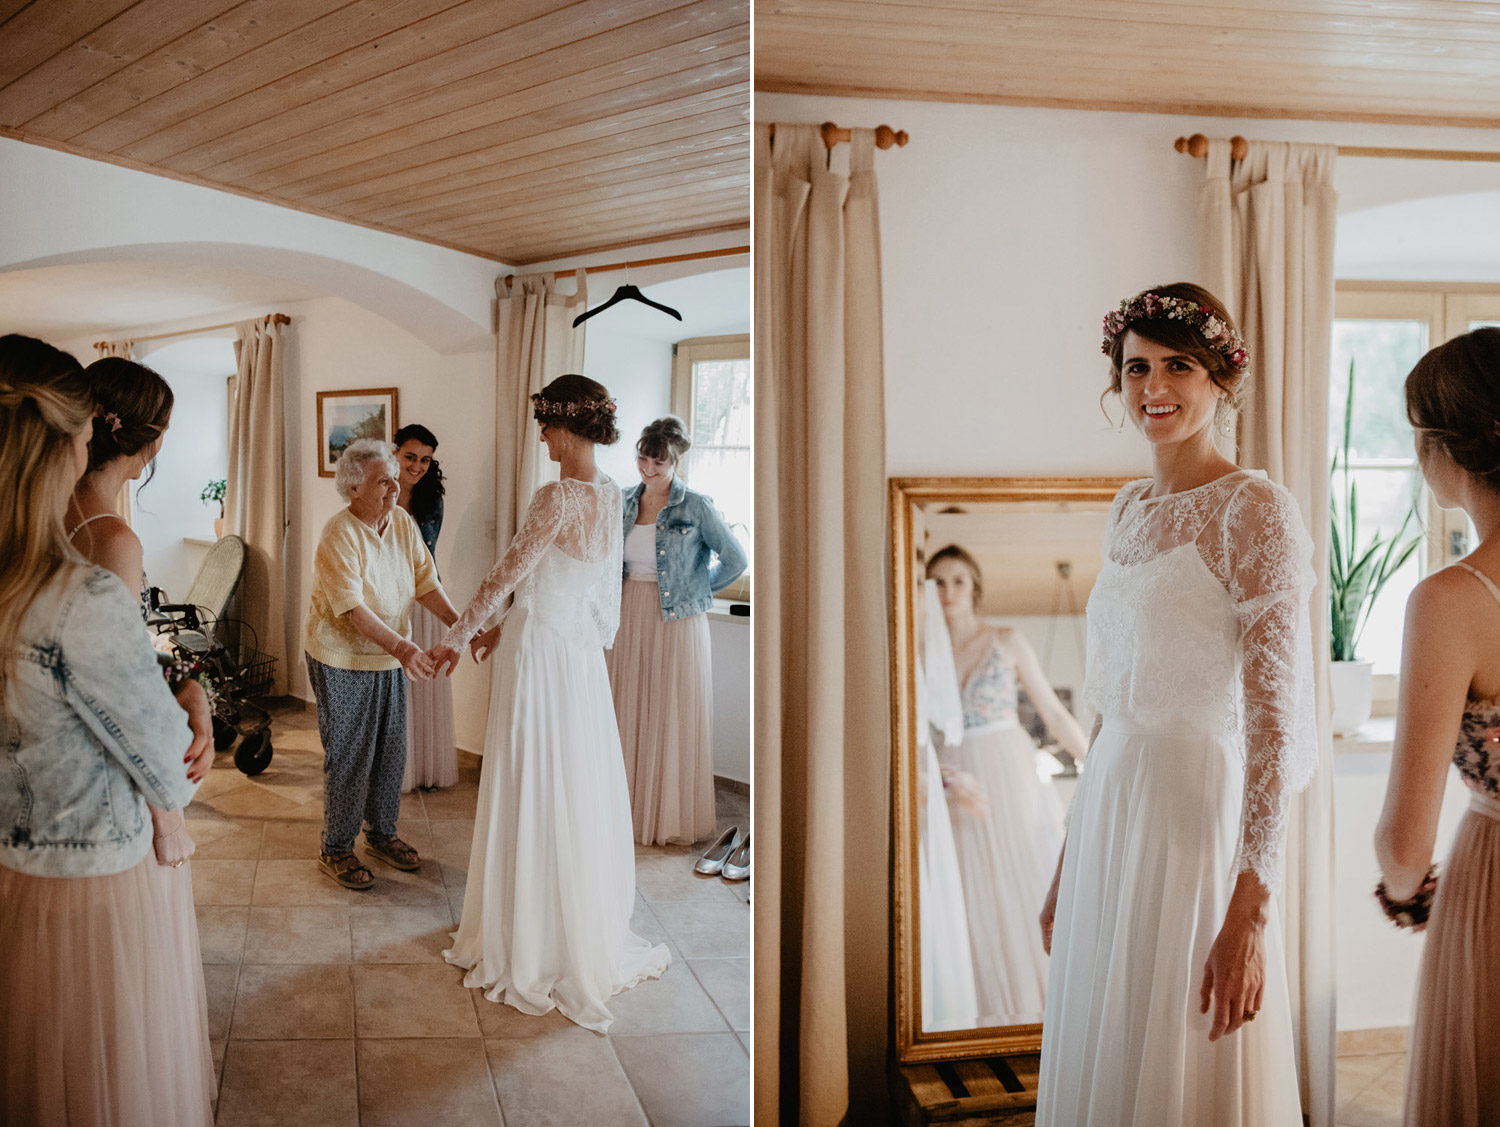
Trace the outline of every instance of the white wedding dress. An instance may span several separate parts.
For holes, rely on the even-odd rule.
[[[468,970],[463,983],[531,1015],[556,1009],[577,1024],[604,1033],[613,1019],[606,1002],[615,994],[666,970],[670,958],[665,946],[651,944],[629,930],[635,895],[632,821],[622,755],[603,653],[618,628],[621,576],[621,494],[610,478],[594,483],[568,479],[543,485],[532,498],[522,529],[443,642],[460,651],[510,593],[516,596],[493,656],[492,693],[462,918],[445,960]]]
[[[1089,599],[1086,698],[1104,717],[1072,805],[1056,917],[1045,1013],[1037,1123],[1059,1127],[1121,1125],[1245,1127],[1302,1123],[1283,941],[1275,905],[1266,932],[1266,983],[1258,1018],[1210,1044],[1211,1016],[1198,1012],[1204,967],[1240,872],[1252,872],[1275,894],[1281,887],[1282,851],[1291,794],[1308,783],[1316,766],[1308,596],[1313,584],[1310,544],[1291,496],[1256,472],[1237,471],[1204,486],[1154,499],[1144,497],[1149,479],[1124,486],[1112,508],[1102,571]]]
[[[964,894],[944,784],[934,742],[939,736],[955,744],[963,739],[963,709],[950,640],[933,580],[926,580],[922,589],[924,646],[916,668],[917,763],[919,804],[918,866],[919,966],[921,981],[921,1028],[925,1031],[968,1029],[978,1025],[974,968]]]

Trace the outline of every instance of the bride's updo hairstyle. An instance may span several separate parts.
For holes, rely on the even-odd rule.
[[[117,458],[136,455],[159,441],[169,423],[174,401],[173,391],[163,378],[144,365],[120,357],[106,357],[93,362],[85,370],[98,411],[89,445],[89,472],[95,471]],[[146,481],[155,475],[154,464]]]
[[[684,454],[690,449],[691,445],[683,420],[672,414],[654,421],[644,428],[636,445],[636,452],[644,457],[670,461],[675,468]]]
[[[1410,372],[1404,384],[1408,417],[1425,449],[1440,448],[1459,466],[1492,490],[1500,491],[1500,328],[1486,327],[1468,332],[1428,351]]]
[[[978,563],[971,554],[957,544],[950,544],[936,551],[927,562],[926,571],[929,578],[935,566],[945,560],[953,560],[962,565],[969,572],[973,593],[973,603],[977,607],[983,593],[982,573]]]
[[[1193,358],[1206,369],[1215,385],[1225,392],[1220,410],[1239,407],[1249,369],[1249,357],[1233,320],[1223,303],[1205,288],[1187,281],[1144,290],[1105,318],[1104,350],[1111,360],[1110,386],[1105,394],[1122,392],[1123,342],[1127,332]]]
[[[611,445],[619,439],[616,417],[616,404],[602,384],[578,374],[565,374],[554,379],[539,392],[532,395],[533,416],[539,422],[567,430],[599,445]]]

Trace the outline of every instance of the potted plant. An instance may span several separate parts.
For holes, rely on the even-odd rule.
[[[1331,683],[1334,733],[1352,735],[1369,719],[1372,705],[1372,663],[1359,660],[1355,652],[1376,598],[1393,575],[1406,563],[1421,542],[1420,533],[1407,534],[1416,518],[1415,505],[1409,506],[1395,535],[1383,537],[1377,532],[1360,548],[1357,484],[1349,466],[1354,392],[1354,362],[1350,362],[1343,420],[1342,447],[1333,454],[1330,485],[1330,553]]]
[[[214,529],[216,538],[222,538],[223,534],[224,512],[223,502],[227,488],[227,479],[216,479],[208,482],[200,493],[200,500],[206,504],[217,501],[219,508],[218,516],[214,521]]]

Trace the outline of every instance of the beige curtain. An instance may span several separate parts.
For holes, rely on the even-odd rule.
[[[1240,461],[1247,467],[1263,469],[1296,496],[1313,538],[1318,582],[1312,602],[1316,690],[1320,710],[1319,771],[1312,785],[1294,801],[1289,835],[1286,888],[1283,905],[1304,1111],[1313,1127],[1333,1124],[1336,1037],[1333,896],[1333,778],[1329,696],[1328,527],[1329,451],[1327,437],[1337,195],[1332,185],[1336,146],[1253,141],[1244,160],[1231,162],[1228,141],[1213,141],[1199,197],[1201,232],[1206,250],[1205,283],[1225,301],[1241,326],[1252,357],[1252,387],[1239,421]]]
[[[283,404],[283,368],[285,344],[281,325],[257,320],[236,325],[237,372],[231,390],[227,488],[224,505],[226,532],[239,535],[247,545],[245,568],[238,597],[240,616],[253,628],[259,651],[276,659],[272,696],[287,693],[289,652],[287,619],[285,541],[287,527],[285,418]]]
[[[94,346],[99,358],[116,357],[127,359],[134,359],[134,342],[129,340],[96,342]],[[131,482],[126,482],[121,488],[114,501],[115,511],[128,525],[132,524],[132,509],[130,493]]]
[[[817,126],[777,124],[773,152],[768,125],[757,125],[755,143],[755,402],[757,441],[756,485],[755,777],[756,781],[755,1122],[817,1125],[882,1121],[888,1115],[885,1072],[888,1028],[889,834],[889,740],[883,378],[878,216],[871,130],[854,130],[848,178],[831,172]]]
[[[583,372],[585,326],[572,327],[572,319],[587,308],[586,274],[578,269],[576,292],[567,296],[555,292],[552,274],[516,276],[508,288],[504,278],[497,279],[498,317],[496,392],[496,550],[503,551],[515,534],[534,490],[545,480],[550,464],[543,455],[532,419],[531,395],[560,374]]]

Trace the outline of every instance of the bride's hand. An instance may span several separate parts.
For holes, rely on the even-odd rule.
[[[477,663],[482,663],[492,654],[498,643],[501,629],[499,624],[489,630],[479,633],[471,640],[470,647],[471,654]]]
[[[1200,994],[1200,1012],[1207,1014],[1212,1006],[1213,1016],[1209,1037],[1211,1042],[1236,1031],[1259,1012],[1262,1005],[1266,973],[1265,918],[1235,911],[1233,905],[1214,943],[1206,963]]]
[[[434,646],[427,651],[425,656],[432,663],[433,677],[450,675],[457,666],[460,659],[460,653],[451,647],[439,644]]]

